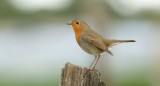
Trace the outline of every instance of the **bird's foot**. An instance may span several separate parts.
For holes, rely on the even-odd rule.
[[[87,76],[85,75],[92,71],[92,70],[93,69],[89,68],[84,67],[85,71],[86,70],[83,77]]]
[[[95,72],[99,72],[98,71],[94,66],[91,70]]]
[[[84,75],[84,76],[90,72],[95,72],[93,73],[99,74],[98,70],[97,69],[96,70],[94,66],[92,69],[90,67],[89,69],[84,67],[85,70],[86,68],[86,71]]]
[[[84,67],[85,70],[89,71],[98,72],[98,71],[94,66],[91,70],[91,68],[88,68]]]

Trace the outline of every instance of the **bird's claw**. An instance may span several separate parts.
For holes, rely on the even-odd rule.
[[[94,73],[99,74],[97,68],[96,70],[94,66],[91,70],[89,67],[89,69],[85,67],[84,68],[86,71],[83,77],[88,73],[91,72],[96,72]]]

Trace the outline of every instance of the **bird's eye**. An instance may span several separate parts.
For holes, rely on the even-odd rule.
[[[79,23],[77,20],[76,22],[77,26]]]

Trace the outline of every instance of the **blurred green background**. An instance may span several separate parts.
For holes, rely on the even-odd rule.
[[[103,80],[107,82],[111,86],[160,86],[160,67],[159,69],[160,61],[160,43],[160,27],[159,23],[160,17],[160,1],[156,0],[0,0],[0,86],[59,86],[60,80],[61,69],[67,61],[68,62],[84,67],[88,67],[94,58],[90,55],[83,51],[77,44],[74,37],[74,33],[71,27],[66,25],[67,22],[69,22],[75,18],[79,18],[86,21],[93,29],[102,35],[107,38],[120,39],[132,39],[137,41],[136,43],[132,43],[120,44],[113,47],[111,51],[113,52],[114,56],[110,56],[109,54],[103,53],[101,58],[98,63],[97,68],[102,74]]]

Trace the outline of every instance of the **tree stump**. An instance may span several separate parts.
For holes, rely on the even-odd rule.
[[[79,67],[81,66],[74,65],[68,62],[68,63],[65,64],[65,68],[62,68],[61,77],[61,81],[60,85],[61,84],[60,86],[108,86],[102,81],[101,77],[101,74],[97,71],[99,70],[95,71],[89,71],[85,68]]]

